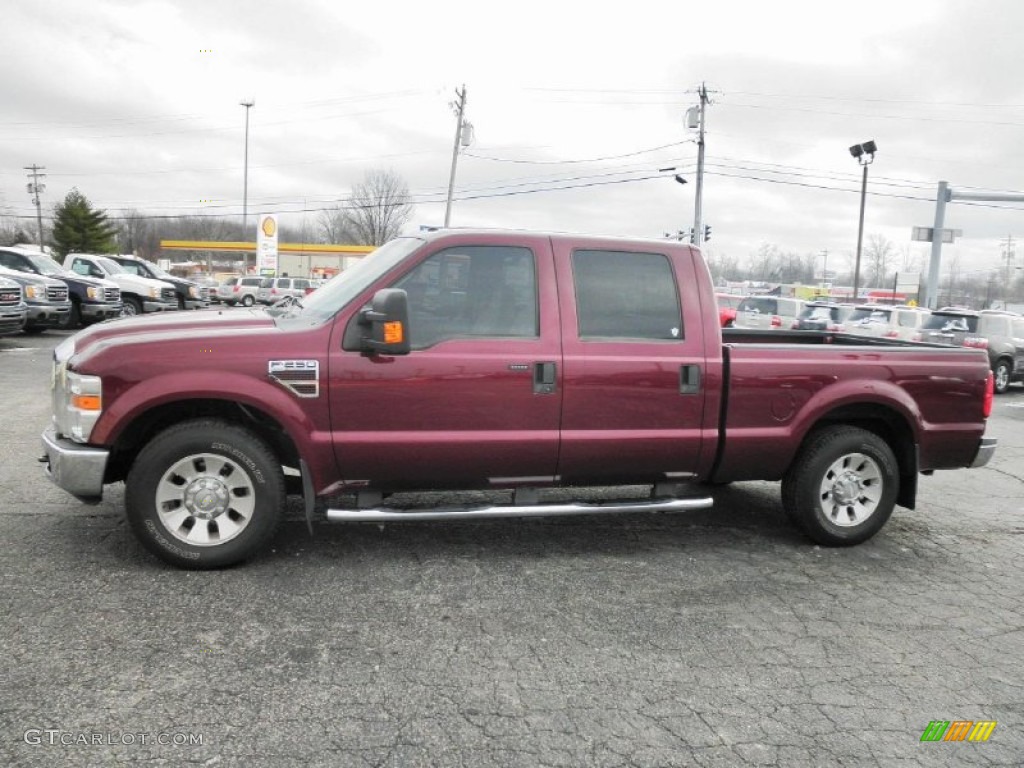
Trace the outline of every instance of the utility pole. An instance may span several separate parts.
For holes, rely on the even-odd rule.
[[[693,243],[698,246],[702,244],[705,238],[702,209],[703,180],[704,174],[706,110],[709,100],[706,86],[703,82],[697,91],[700,97],[698,135],[698,153],[695,197],[694,230]]]
[[[33,164],[23,168],[31,172],[28,174],[33,180],[27,184],[27,191],[33,196],[33,202],[36,206],[39,243],[40,250],[44,252],[43,229],[42,224],[40,195],[45,189],[45,185],[40,182],[40,178],[45,178],[46,174],[39,173],[46,168]]]
[[[456,112],[457,122],[454,143],[444,222],[444,228],[449,227],[455,177],[460,144],[463,144],[464,116],[467,95],[465,83],[460,91],[456,89],[457,103],[453,101],[451,105]]]

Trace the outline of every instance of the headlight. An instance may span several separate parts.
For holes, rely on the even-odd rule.
[[[25,287],[25,297],[33,299],[39,297],[40,293],[39,289],[36,286],[30,285]]]
[[[55,364],[55,386],[57,393],[55,400],[55,415],[58,431],[76,442],[84,443],[88,441],[92,431],[102,412],[102,382],[100,377],[81,374],[68,370],[65,363]]]
[[[155,287],[150,287],[148,293],[151,298],[159,298],[160,293],[159,289]]]
[[[190,286],[188,290],[189,296],[194,298],[198,297],[198,290],[196,286]]]
[[[87,297],[91,299],[95,299],[99,298],[99,291],[95,286],[87,287]]]

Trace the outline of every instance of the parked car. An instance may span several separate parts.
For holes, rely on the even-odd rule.
[[[130,316],[146,313],[168,311],[178,309],[175,287],[171,283],[144,276],[134,271],[129,271],[119,263],[106,255],[70,253],[65,258],[64,267],[78,274],[110,280],[120,288],[123,305],[123,314]]]
[[[845,322],[854,309],[854,305],[818,300],[806,302],[804,307],[798,315],[795,328],[799,330],[808,330],[841,332],[845,330]]]
[[[170,274],[151,262],[129,254],[130,255],[110,255],[109,258],[122,266],[126,272],[142,277],[165,282],[173,286],[178,309],[201,309],[209,306],[209,300],[206,294],[195,281],[185,279]]]
[[[733,326],[736,316],[737,308],[742,300],[742,296],[720,293],[716,293],[715,296],[719,312],[720,326],[724,328]]]
[[[1009,312],[988,310],[974,311],[950,307],[945,307],[932,313],[915,340],[983,349],[987,351],[997,393],[1004,393],[1012,382],[1024,381],[1024,316]]]
[[[44,253],[28,249],[21,245],[0,249],[0,267],[62,280],[68,287],[71,308],[64,329],[72,329],[94,322],[121,316],[123,307],[119,288],[116,283],[102,279],[79,274],[66,269]]]
[[[792,329],[796,327],[798,317],[803,308],[804,301],[793,298],[783,298],[765,295],[746,296],[739,304],[734,322],[734,327],[749,329]]]
[[[897,305],[864,304],[856,307],[845,322],[845,331],[855,335],[913,340],[930,316],[930,311],[925,308]]]
[[[71,308],[68,285],[57,279],[0,267],[0,276],[13,280],[22,286],[27,313],[22,330],[26,333],[40,333],[49,328],[58,328],[66,325]]]
[[[264,278],[258,277],[234,277],[219,285],[217,293],[220,301],[230,306],[238,304],[248,307],[253,306],[256,302],[256,295]]]
[[[309,279],[293,277],[277,277],[273,278],[265,278],[258,289],[256,297],[259,303],[271,305],[288,296],[301,299],[314,289]]]
[[[0,336],[13,335],[21,332],[24,325],[27,313],[27,307],[23,299],[23,291],[21,285],[17,282],[8,278],[0,277]]]

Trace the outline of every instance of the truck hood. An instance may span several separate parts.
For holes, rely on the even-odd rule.
[[[74,353],[78,354],[102,342],[156,343],[162,341],[192,337],[206,339],[214,335],[233,334],[247,330],[270,329],[275,327],[275,320],[262,309],[240,310],[235,309],[228,311],[205,310],[198,312],[179,312],[137,316],[107,321],[81,331],[67,341],[74,343]]]
[[[107,279],[102,279],[84,275],[74,272],[68,271],[61,274],[60,279],[69,283],[79,283],[88,286],[106,288],[116,288],[119,286],[114,281]]]
[[[106,280],[112,281],[118,285],[123,291],[147,293],[150,288],[156,288],[161,291],[165,288],[173,290],[174,286],[170,283],[163,281],[126,273],[107,274]]]

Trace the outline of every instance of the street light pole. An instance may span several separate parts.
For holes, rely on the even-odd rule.
[[[868,141],[861,144],[851,146],[849,150],[851,154],[863,168],[857,245],[855,261],[853,292],[853,301],[857,300],[859,293],[859,273],[861,260],[866,196],[866,189],[868,174],[868,166],[873,162],[877,147],[874,141]]]
[[[245,107],[245,137],[243,187],[243,225],[242,242],[248,242],[247,200],[248,164],[249,130],[249,116],[250,110],[254,105],[254,99],[250,98],[239,102],[241,106]],[[244,253],[243,274],[248,274],[248,265],[249,255],[247,249]]]

